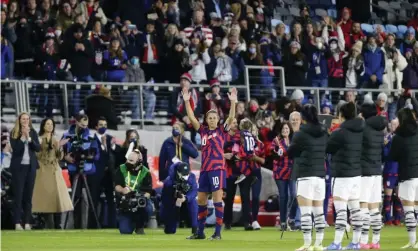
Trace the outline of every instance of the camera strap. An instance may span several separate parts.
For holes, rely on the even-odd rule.
[[[128,170],[127,174],[128,182],[127,186],[133,191],[134,191],[136,186],[137,186],[140,172],[138,174],[136,177],[135,182],[131,188],[130,183],[131,183],[130,174]]]

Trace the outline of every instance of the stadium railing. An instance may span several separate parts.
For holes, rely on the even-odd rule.
[[[1,104],[2,112],[1,119],[6,122],[13,123],[19,113],[26,111],[31,113],[35,123],[39,122],[45,115],[48,108],[57,124],[68,125],[71,118],[76,111],[85,109],[85,98],[93,93],[98,86],[102,85],[111,89],[111,96],[115,103],[115,107],[116,113],[119,117],[121,124],[130,125],[139,125],[142,129],[146,125],[170,125],[170,102],[172,93],[180,84],[168,83],[124,83],[102,82],[93,82],[89,83],[81,82],[47,81],[21,80],[2,80],[1,84],[2,88]],[[225,93],[232,87],[237,88],[241,99],[249,100],[249,91],[247,85],[223,85],[221,88],[221,93]],[[205,94],[210,92],[210,85],[194,84],[191,86],[195,88],[199,91],[201,101],[205,99]]]

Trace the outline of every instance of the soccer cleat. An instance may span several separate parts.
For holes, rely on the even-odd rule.
[[[206,237],[203,233],[203,235],[200,235],[196,233],[192,235],[186,238],[186,239],[191,240],[202,240],[206,239]]]
[[[28,230],[32,230],[32,228],[30,224],[25,224],[24,229],[25,230],[30,231]]]
[[[360,245],[359,243],[355,244],[354,243],[350,243],[347,247],[344,248],[344,250],[360,250]]]
[[[241,174],[237,179],[235,182],[235,184],[238,184],[243,181],[246,177],[245,175]]]
[[[413,249],[414,248],[414,244],[412,244],[408,243],[408,244],[400,248],[403,249]]]
[[[249,224],[245,226],[244,229],[246,231],[250,231],[254,230],[253,226]]]
[[[295,250],[296,251],[311,251],[309,250],[311,246],[309,246],[303,245],[303,246]]]
[[[329,245],[325,250],[342,250],[342,246],[341,244],[337,244],[333,243]]]
[[[221,236],[217,235],[213,234],[215,235],[212,235],[212,236],[207,239],[213,241],[220,240],[221,240]]]
[[[259,221],[254,221],[252,224],[253,229],[256,230],[261,230],[261,227],[259,223],[257,222]]]
[[[25,230],[23,228],[20,224],[16,224],[15,227],[15,229],[16,231],[20,231]]]
[[[360,244],[360,249],[363,250],[369,250],[370,249],[370,245],[366,243],[367,244]]]
[[[380,243],[378,242],[379,243],[370,244],[370,249],[376,250],[380,250]]]

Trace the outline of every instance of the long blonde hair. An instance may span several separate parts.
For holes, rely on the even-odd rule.
[[[32,128],[32,122],[30,118],[30,114],[26,112],[21,112],[16,120],[15,125],[11,132],[12,138],[14,139],[18,139],[21,135],[21,127],[20,120],[23,115],[27,115],[29,118],[29,126],[31,130]]]

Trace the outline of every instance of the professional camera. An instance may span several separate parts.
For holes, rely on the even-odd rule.
[[[70,153],[74,159],[76,164],[79,168],[83,168],[84,161],[89,162],[93,162],[93,160],[92,156],[95,156],[96,152],[96,149],[91,147],[94,140],[93,136],[86,139],[77,137],[76,135],[69,135],[64,138],[68,139],[71,144],[71,148],[67,151]]]
[[[146,198],[144,193],[135,191],[133,191],[129,193],[121,196],[119,204],[119,209],[123,212],[132,212],[134,213],[147,206],[147,198]]]
[[[186,194],[187,194],[191,187],[190,186],[187,182],[188,181],[182,181],[175,183],[174,188],[175,193],[174,194],[175,199],[183,198],[181,197]]]

